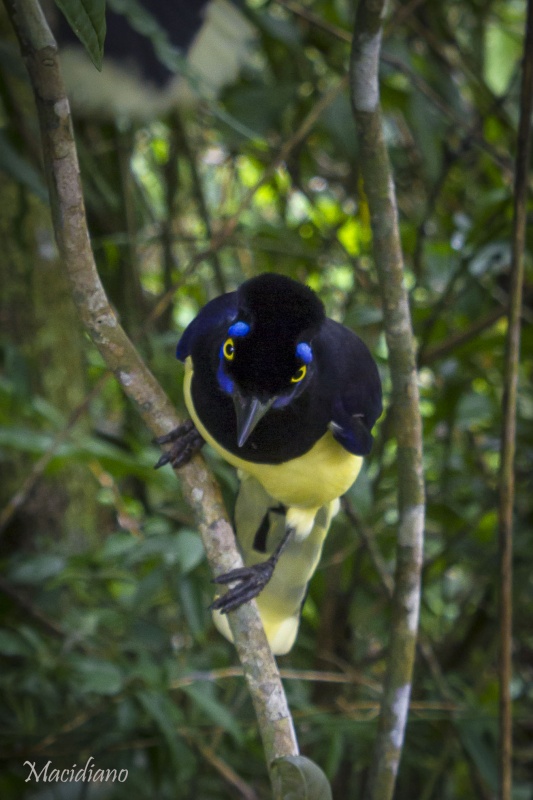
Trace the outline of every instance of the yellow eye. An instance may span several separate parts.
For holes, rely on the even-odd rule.
[[[290,382],[296,383],[300,382],[305,377],[307,370],[307,369],[306,365],[302,365],[292,377]]]
[[[233,360],[235,353],[234,342],[232,338],[228,338],[224,343],[222,350],[224,355],[225,359],[229,361]]]

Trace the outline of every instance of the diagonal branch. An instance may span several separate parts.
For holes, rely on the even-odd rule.
[[[71,285],[73,297],[82,321],[105,361],[153,434],[158,436],[176,427],[179,421],[170,402],[121,327],[108,301],[96,270],[88,233],[69,105],[59,67],[57,48],[37,0],[4,0],[18,38],[33,88],[40,122],[44,164],[49,190],[55,236]],[[229,618],[239,656],[254,704],[269,769],[276,758],[298,754],[298,750],[292,721],[274,657],[269,648],[255,603],[249,603],[232,613]],[[242,565],[231,527],[227,520],[219,489],[201,458],[197,456],[180,474],[184,495],[194,511],[210,565],[216,576]]]
[[[361,171],[371,216],[374,253],[381,293],[392,383],[392,398],[397,446],[400,521],[392,615],[392,629],[377,738],[366,797],[370,800],[390,800],[393,794],[402,749],[410,695],[418,624],[424,521],[424,486],[422,468],[422,429],[415,362],[415,347],[407,292],[405,288],[395,192],[383,131],[380,106],[378,72],[385,0],[360,0],[356,15],[350,71],[352,104],[357,128]]]

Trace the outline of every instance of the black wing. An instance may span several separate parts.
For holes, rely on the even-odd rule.
[[[317,348],[321,363],[320,368],[320,382],[325,384],[329,398],[331,418],[329,426],[336,440],[347,450],[353,454],[363,456],[369,453],[373,444],[372,428],[382,412],[381,382],[376,364],[366,345],[359,337],[347,328],[332,320],[327,319],[320,332],[317,343]]]

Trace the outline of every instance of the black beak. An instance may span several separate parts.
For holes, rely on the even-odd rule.
[[[246,398],[235,392],[233,399],[236,413],[237,429],[237,442],[239,447],[243,446],[258,423],[269,410],[277,397],[274,397],[264,402],[255,397]]]

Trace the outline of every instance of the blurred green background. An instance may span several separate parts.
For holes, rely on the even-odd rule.
[[[207,608],[214,593],[199,536],[171,469],[152,470],[159,452],[80,327],[55,249],[39,155],[38,129],[24,69],[4,16],[0,16],[0,287],[0,497],[0,796],[14,799],[267,798],[270,790],[251,703],[232,647],[214,630]],[[409,721],[396,796],[400,800],[490,799],[496,794],[498,611],[497,488],[503,364],[513,205],[513,164],[519,109],[519,73],[525,5],[515,0],[390,3],[381,72],[385,130],[395,175],[408,287],[419,356],[428,505],[420,637]],[[349,0],[251,0],[243,9],[255,33],[254,49],[236,80],[215,100],[205,99],[145,122],[77,119],[76,132],[95,256],[112,304],[149,365],[183,415],[182,367],[173,357],[179,334],[206,301],[258,272],[276,271],[312,285],[332,315],[357,331],[378,360],[387,399],[390,388],[367,205],[359,175],[358,148],[345,84],[353,10]],[[297,645],[279,660],[302,751],[325,769],[336,797],[361,797],[368,771],[389,637],[389,592],[397,537],[396,463],[389,402],[372,452],[331,531],[305,606]],[[533,387],[533,239],[528,230],[517,434],[514,603],[515,799],[525,800],[533,794],[533,558],[532,535]],[[27,761],[62,767],[83,766],[90,755],[99,767],[129,770],[125,784],[29,783]],[[231,512],[237,485],[234,471],[206,450]],[[294,135],[320,101],[326,107],[300,142]],[[235,227],[219,247],[212,244],[229,219]],[[333,671],[343,680],[325,682]]]

